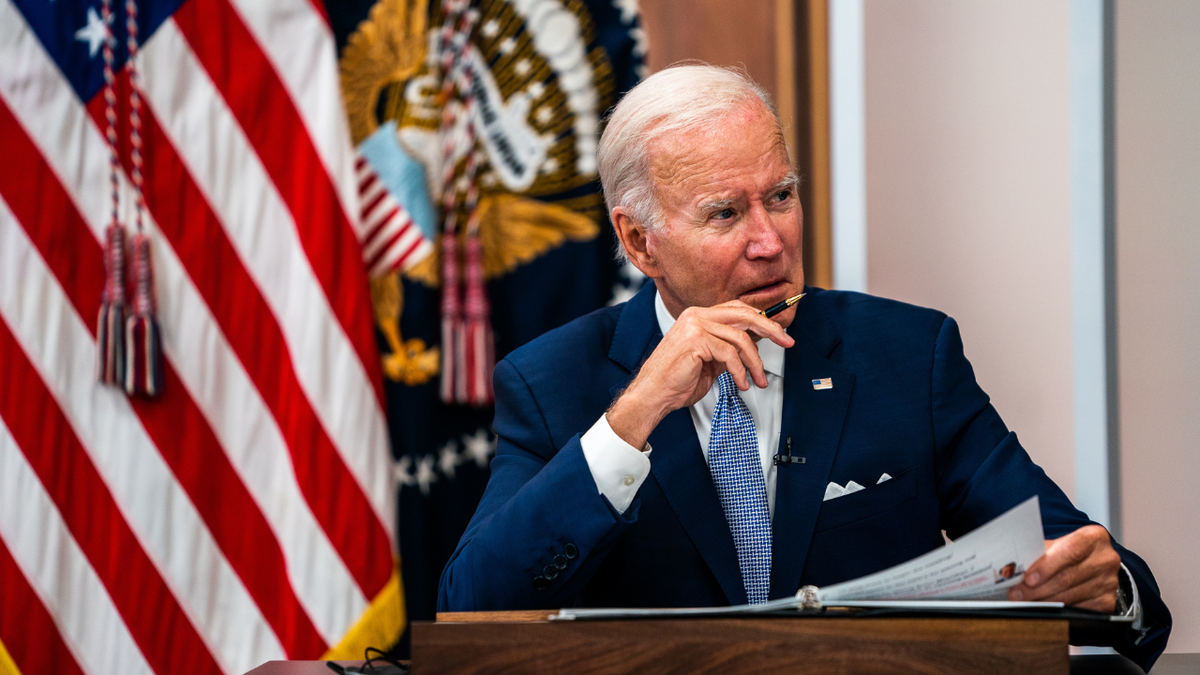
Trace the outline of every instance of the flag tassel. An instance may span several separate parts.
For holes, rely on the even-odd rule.
[[[148,239],[143,233],[137,233],[133,242],[133,271],[135,279],[135,291],[132,314],[128,318],[126,326],[126,346],[128,351],[126,358],[125,388],[129,394],[155,397],[162,393],[163,385],[163,363],[160,331],[156,317],[153,293],[153,281]]]
[[[459,357],[463,340],[463,325],[462,308],[459,294],[457,241],[453,229],[442,235],[442,287],[441,308],[442,358],[441,399],[447,403],[455,403],[459,401],[459,388],[462,361]]]
[[[123,382],[125,367],[125,290],[124,273],[125,255],[124,229],[115,222],[106,229],[104,253],[104,261],[106,276],[97,323],[97,380],[104,384],[120,386]]]
[[[467,383],[466,399],[471,405],[481,406],[492,403],[493,397],[491,376],[494,366],[494,337],[490,319],[490,308],[486,293],[480,238],[476,235],[468,237],[466,245],[466,276],[465,313],[466,317],[465,376]]]

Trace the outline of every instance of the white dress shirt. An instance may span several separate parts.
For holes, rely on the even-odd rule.
[[[581,438],[582,449],[599,491],[620,513],[626,511],[650,471],[649,446],[640,451],[627,444],[612,431],[606,416],[602,416]],[[770,340],[762,339],[757,344],[768,382],[767,389],[759,389],[751,379],[749,391],[739,392],[754,420],[770,512],[773,517],[775,499],[776,467],[772,460],[779,447],[783,400],[783,381],[784,349]],[[707,462],[712,418],[719,395],[719,386],[715,381],[708,393],[689,409],[703,455]],[[675,321],[656,292],[655,303],[656,315],[661,331],[665,336]]]

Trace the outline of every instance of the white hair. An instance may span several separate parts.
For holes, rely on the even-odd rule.
[[[648,77],[628,92],[611,112],[598,146],[598,169],[608,211],[620,207],[647,231],[662,227],[663,215],[652,178],[647,148],[657,139],[668,134],[690,131],[717,123],[748,101],[760,101],[779,120],[768,93],[741,69],[724,68],[694,61],[671,66]],[[619,260],[628,260],[622,245],[618,245],[616,253]]]

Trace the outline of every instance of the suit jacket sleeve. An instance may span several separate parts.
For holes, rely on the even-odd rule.
[[[623,530],[635,521],[640,501],[636,499],[624,515],[617,512],[599,492],[582,452],[578,432],[561,447],[556,447],[543,411],[545,405],[562,405],[560,401],[539,400],[515,365],[506,359],[497,365],[494,377],[496,405],[494,429],[498,437],[496,455],[491,464],[492,475],[478,509],[444,571],[439,586],[438,611],[507,610],[569,606]]]
[[[1035,494],[1039,496],[1045,538],[1059,538],[1091,522],[1084,513],[1075,508],[1063,492],[1028,455],[1012,432],[1008,430],[976,381],[971,366],[965,358],[957,324],[947,317],[941,326],[935,347],[932,390],[937,481],[943,528],[952,539],[978,527]],[[1172,620],[1149,569],[1139,556],[1112,542],[1137,585],[1149,631],[1144,637],[1127,630],[1112,646],[1147,670],[1165,647]]]

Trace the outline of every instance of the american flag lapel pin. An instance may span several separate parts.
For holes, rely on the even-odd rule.
[[[813,390],[821,390],[832,389],[833,386],[831,378],[812,379]]]

